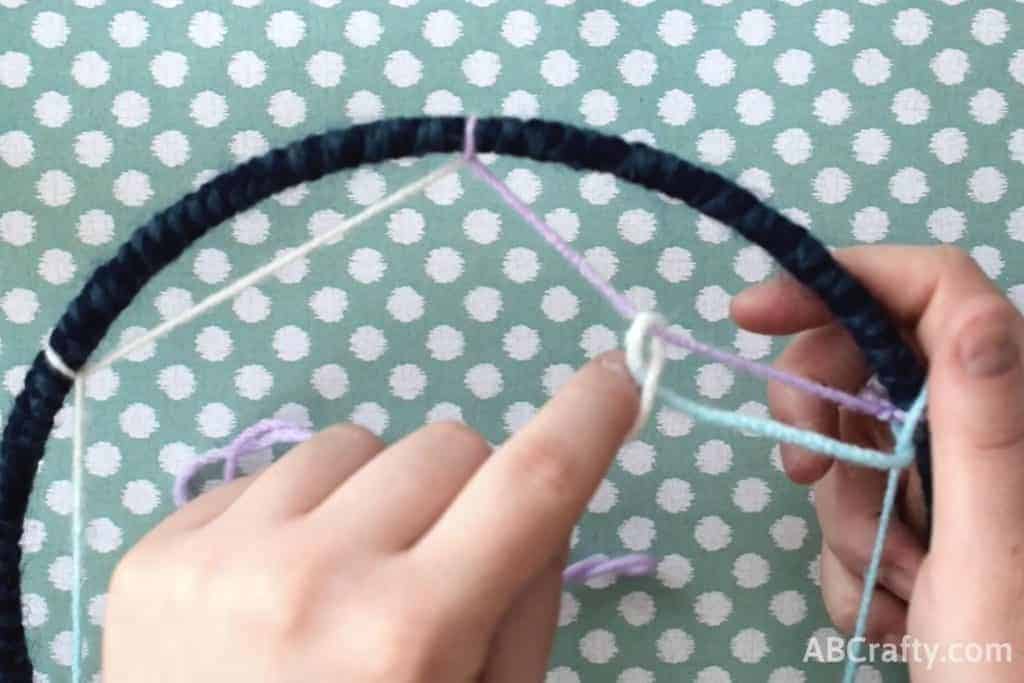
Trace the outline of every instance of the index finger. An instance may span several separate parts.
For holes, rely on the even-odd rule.
[[[449,604],[472,605],[487,618],[498,618],[521,588],[559,553],[633,424],[638,408],[638,392],[620,351],[611,351],[590,362],[565,384],[540,412],[494,453],[474,475],[442,516],[409,553],[439,579],[437,586]]]

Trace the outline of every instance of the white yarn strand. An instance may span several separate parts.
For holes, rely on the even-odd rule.
[[[365,208],[357,214],[249,273],[207,297],[189,309],[157,326],[148,332],[118,347],[105,357],[74,372],[54,350],[48,338],[42,349],[47,361],[53,369],[73,382],[73,424],[71,470],[72,492],[71,528],[72,564],[71,607],[72,633],[71,683],[80,683],[83,647],[82,600],[84,570],[83,543],[83,472],[85,417],[85,382],[92,372],[111,365],[131,354],[135,350],[158,339],[240,293],[322,246],[344,237],[353,229],[395,205],[420,192],[439,180],[459,170],[466,161],[460,156]]]
[[[642,311],[635,316],[625,336],[624,345],[628,367],[638,382],[642,382],[640,405],[636,420],[627,439],[633,439],[641,432],[649,419],[654,405],[662,372],[665,364],[665,343],[658,335],[650,334],[653,328],[666,326],[667,322],[661,315],[652,312]],[[644,343],[648,340],[649,357],[645,363],[644,356]]]
[[[100,360],[85,367],[80,373],[86,375],[110,365],[194,319],[215,306],[236,296],[246,289],[269,277],[290,264],[332,241],[343,238],[349,231],[395,205],[422,191],[437,181],[457,171],[465,162],[461,156],[404,186],[331,229],[278,257],[207,297],[189,309],[157,326],[148,332],[122,345]]]

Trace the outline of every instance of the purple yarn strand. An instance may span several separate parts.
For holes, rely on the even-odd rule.
[[[236,477],[239,459],[246,454],[266,448],[279,443],[296,443],[307,440],[313,434],[310,430],[283,420],[273,419],[264,419],[243,430],[228,446],[210,451],[182,467],[175,478],[173,490],[174,502],[178,508],[189,501],[188,487],[191,481],[203,467],[219,461],[224,461],[223,478],[225,483],[231,481]]]
[[[871,394],[857,396],[772,367],[733,354],[664,328],[652,328],[652,332],[670,344],[713,359],[762,379],[778,381],[858,412],[865,413],[883,421],[904,420],[904,412],[888,401]],[[594,269],[579,252],[575,251],[555,230],[548,225],[503,182],[486,167],[475,154],[473,135],[474,120],[470,118],[467,123],[465,158],[467,164],[476,176],[492,188],[506,204],[526,222],[599,292],[621,316],[629,320],[637,315],[638,309],[626,296],[617,290]]]
[[[567,583],[584,583],[595,578],[606,576],[625,576],[632,577],[650,575],[656,570],[657,560],[652,556],[645,554],[631,554],[613,558],[602,555],[595,555],[569,565],[563,572],[563,581]]]

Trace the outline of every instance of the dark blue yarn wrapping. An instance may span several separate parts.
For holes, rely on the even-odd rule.
[[[759,201],[753,194],[716,174],[648,146],[551,121],[485,117],[476,123],[476,149],[607,173],[684,201],[695,209],[734,228],[748,240],[766,249],[784,268],[817,293],[850,332],[896,405],[907,409],[924,382],[924,369],[879,305],[809,232]],[[60,319],[50,338],[52,347],[71,369],[80,370],[115,320],[148,281],[201,236],[230,217],[291,186],[337,171],[386,160],[462,150],[465,119],[460,117],[390,119],[314,135],[251,160],[212,179],[138,228],[112,259],[97,269]],[[39,353],[10,412],[0,445],[0,683],[31,683],[32,671],[22,624],[19,543],[35,473],[57,414],[72,383],[55,371]],[[928,430],[923,424],[916,434],[917,456],[930,506]]]

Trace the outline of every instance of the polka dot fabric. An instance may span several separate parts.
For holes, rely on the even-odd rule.
[[[1011,115],[1022,107],[1024,51],[1017,49],[1024,12],[1015,4],[944,1],[912,6],[885,0],[839,3],[702,1],[677,8],[647,0],[592,4],[562,0],[511,7],[493,0],[293,3],[290,9],[257,0],[237,0],[209,11],[175,0],[132,4],[84,0],[45,9],[23,0],[0,0],[4,39],[0,52],[0,173],[0,377],[7,396],[19,390],[30,358],[84,278],[136,225],[219,171],[313,131],[389,116],[475,112],[563,119],[655,144],[735,177],[833,246],[884,241],[960,245],[1023,307],[1021,192],[1024,134]],[[86,453],[86,671],[97,672],[105,583],[119,555],[170,511],[171,478],[186,462],[269,415],[316,427],[351,419],[391,439],[431,420],[464,419],[498,443],[521,426],[584,359],[618,345],[623,323],[481,185],[467,176],[448,179],[337,244],[297,262],[208,315],[90,378]],[[802,661],[809,639],[831,635],[816,585],[819,538],[807,492],[786,482],[773,444],[697,424],[682,414],[660,407],[639,440],[624,447],[573,537],[574,557],[597,552],[651,552],[661,557],[656,578],[612,581],[600,579],[564,594],[547,683],[676,681],[800,683],[838,675],[837,665]],[[760,360],[780,351],[780,341],[737,330],[726,314],[732,294],[772,273],[771,259],[715,222],[607,177],[498,158],[491,167],[599,270],[645,307],[658,307],[683,331]],[[289,190],[226,223],[155,280],[109,334],[105,347],[130,339],[312,234],[320,234],[430,168],[430,160],[369,167]],[[70,651],[69,410],[63,410],[43,464],[22,543],[26,554],[24,617],[41,682],[67,680]],[[750,414],[766,414],[763,384],[673,349],[666,379],[686,392]],[[906,680],[900,668],[864,666],[860,682]],[[251,472],[280,452],[247,456],[242,469]]]

